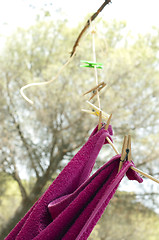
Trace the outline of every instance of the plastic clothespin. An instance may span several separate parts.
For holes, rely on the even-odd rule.
[[[87,94],[92,92],[94,94],[89,98],[89,102],[92,98],[93,100],[93,98],[97,93],[97,89],[99,93],[99,90],[100,92],[102,88],[103,89],[106,85],[106,83],[102,82],[95,87],[91,89],[85,93],[84,92],[83,96]]]
[[[103,64],[101,63],[93,63],[95,62],[81,60],[81,62],[84,64],[79,66],[81,67],[85,67],[94,68],[95,67],[99,69],[103,69]]]
[[[92,110],[88,110],[82,109],[82,111],[83,111],[96,116],[99,116],[101,110],[102,114],[102,118],[106,120],[109,120],[107,119],[111,116],[110,115],[106,113],[97,107],[93,104],[88,101],[86,101],[90,106]]]
[[[124,137],[124,138],[122,150],[121,159],[119,165],[118,173],[121,169],[122,169],[123,163],[128,160],[129,161],[133,160],[131,158],[131,136],[129,135],[127,136]]]

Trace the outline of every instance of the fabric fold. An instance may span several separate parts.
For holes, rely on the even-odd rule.
[[[122,170],[118,173],[119,162],[120,160],[120,155],[116,155],[118,156],[113,157],[109,162],[105,164],[95,173],[87,180],[74,192],[62,198],[57,199],[49,204],[48,207],[52,217],[53,221],[50,225],[35,238],[35,240],[41,240],[39,239],[48,240],[61,240],[87,239],[93,228],[101,216],[104,210],[113,196],[122,179],[127,172],[128,179],[135,180],[139,182],[143,181],[141,177],[137,174],[134,174],[134,171],[128,168],[135,165],[133,163],[128,161],[123,164]]]
[[[11,232],[5,239],[8,240],[12,240],[14,239],[19,240],[24,239],[29,240],[33,239],[37,236],[52,223],[51,215],[48,210],[48,204],[53,201],[59,200],[61,201],[68,198],[67,196],[75,192],[81,184],[82,184],[88,179],[100,150],[102,148],[103,144],[107,144],[106,137],[109,137],[112,142],[111,135],[113,134],[111,125],[107,131],[102,128],[98,133],[98,127],[95,128],[85,145],[83,146],[73,158],[63,170],[50,186],[48,189],[34,205],[24,217],[16,226]],[[42,237],[37,239],[43,239]]]

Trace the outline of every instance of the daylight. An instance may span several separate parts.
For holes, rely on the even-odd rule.
[[[33,240],[124,240],[158,240],[159,232],[159,116],[159,18],[158,14],[159,2],[154,0],[150,1],[146,0],[135,1],[121,0],[56,1],[46,0],[7,0],[0,2],[0,129],[1,136],[0,147],[0,239],[11,240]]]

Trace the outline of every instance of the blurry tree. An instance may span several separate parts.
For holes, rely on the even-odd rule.
[[[73,62],[63,71],[57,81],[48,87],[32,87],[25,92],[35,103],[32,107],[20,96],[19,91],[21,87],[28,83],[50,80],[65,62],[78,33],[79,28],[69,29],[64,21],[53,22],[48,15],[42,20],[39,16],[35,25],[26,30],[20,29],[7,39],[6,48],[1,52],[0,63],[1,90],[0,100],[1,106],[0,131],[1,135],[0,156],[1,171],[13,178],[20,190],[22,202],[7,225],[5,222],[1,239],[8,233],[45,190],[46,185],[72,157],[81,145],[85,142],[89,132],[94,127],[98,120],[79,111],[84,105],[84,101],[81,97],[82,93],[95,85],[94,72],[89,69],[79,68],[80,59],[92,60],[90,36],[82,42]],[[158,79],[159,75],[158,64],[158,40],[159,31],[155,30],[154,35],[139,36],[136,40],[127,33],[125,23],[114,22],[108,23],[102,21],[97,39],[97,58],[99,62],[103,62],[105,66],[104,70],[99,73],[99,80],[108,82],[107,90],[101,96],[102,107],[105,112],[113,113],[112,124],[116,135],[118,135],[117,145],[121,145],[124,134],[131,133],[135,142],[133,152],[136,165],[140,165],[152,174],[155,172],[159,177],[159,165],[157,161],[159,145],[157,139],[159,135],[158,131],[159,105],[159,86]],[[22,179],[27,179],[30,184],[27,188]]]
[[[18,187],[18,184],[14,181],[13,180],[11,176],[9,178],[6,173],[1,173],[0,178],[0,216],[0,229],[6,222],[7,224],[8,219],[12,217],[19,205],[20,205],[21,199],[20,191]]]
[[[9,38],[1,60],[1,76],[2,80],[1,109],[2,114],[1,119],[1,170],[13,178],[18,184],[22,198],[22,202],[15,215],[10,221],[3,231],[4,236],[35,202],[40,196],[47,181],[51,179],[53,174],[55,173],[61,160],[69,161],[74,151],[82,145],[90,129],[89,129],[83,120],[83,114],[80,110],[79,104],[80,102],[80,96],[78,93],[78,84],[73,84],[73,72],[71,68],[67,69],[51,87],[52,88],[32,89],[27,92],[34,99],[35,103],[33,107],[24,101],[19,92],[20,88],[28,82],[49,80],[58,70],[64,63],[66,58],[69,54],[69,34],[70,30],[66,28],[65,24],[60,22],[56,23],[51,22],[45,22],[38,18],[36,25],[29,28],[29,30],[18,29],[16,33]],[[29,179],[35,177],[29,190],[25,188],[22,179],[27,177]]]
[[[159,216],[151,210],[147,208],[141,203],[136,203],[135,195],[132,193],[118,192],[112,200],[96,226],[88,239],[91,240],[95,240],[93,239],[100,240],[133,240],[137,239],[142,240],[146,239],[147,240],[158,240],[159,230],[158,226],[159,224]]]

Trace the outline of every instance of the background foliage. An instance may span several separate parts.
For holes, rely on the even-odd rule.
[[[0,204],[0,212],[1,238],[3,239],[25,213],[30,208],[85,141],[96,124],[98,120],[81,112],[81,108],[89,108],[85,103],[86,98],[80,96],[95,85],[94,73],[91,69],[79,68],[80,60],[92,60],[91,39],[90,34],[82,42],[74,59],[55,82],[47,87],[32,87],[25,92],[34,102],[34,106],[29,105],[20,95],[18,90],[27,83],[50,80],[67,59],[82,24],[75,29],[69,28],[65,22],[61,21],[53,22],[47,13],[43,18],[39,15],[35,24],[28,29],[19,29],[7,39],[5,48],[1,50],[0,63],[0,108],[1,112],[0,123],[1,140],[0,145],[0,191],[1,195]],[[159,65],[159,45],[158,41],[159,29],[154,29],[152,34],[134,36],[127,30],[125,22],[107,22],[99,21],[96,39],[97,61],[104,63],[104,69],[99,72],[99,80],[107,82],[107,89],[102,91],[101,98],[102,108],[105,112],[113,114],[112,123],[116,146],[121,149],[124,134],[131,134],[133,143],[133,159],[137,167],[159,178],[159,167],[158,156],[159,144],[158,140],[159,136]],[[158,185],[149,181],[143,181],[146,183],[139,185],[134,182],[137,191],[128,194],[124,191],[117,193],[90,237],[90,239],[147,239],[157,240],[159,217],[153,210],[158,208]],[[96,169],[115,154],[108,146],[104,146],[95,166]],[[144,205],[148,203],[148,208]]]

